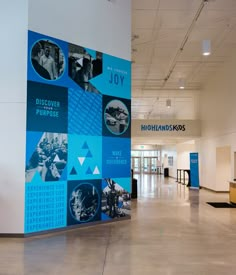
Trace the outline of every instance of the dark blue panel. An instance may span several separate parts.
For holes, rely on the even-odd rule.
[[[101,220],[101,180],[86,180],[84,181],[68,181],[68,188],[67,211],[67,225],[71,225],[91,222]]]
[[[103,134],[104,136],[123,137],[129,138],[131,133],[131,101],[126,99],[116,98],[107,96],[103,96]]]
[[[28,81],[27,92],[27,131],[38,131],[60,133],[67,133],[68,129],[68,92],[66,88]]]

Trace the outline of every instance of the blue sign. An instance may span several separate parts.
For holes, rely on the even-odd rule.
[[[123,98],[130,99],[131,95],[131,65],[130,61],[119,58],[105,54],[103,56],[103,73],[95,78],[91,79],[90,81],[103,95],[107,95],[112,96]]]
[[[190,153],[190,170],[191,186],[193,188],[199,188],[199,168],[198,153]]]
[[[103,156],[102,163],[102,172],[103,178],[126,178],[130,176],[130,160],[131,156],[130,155],[131,139],[127,138],[119,138],[103,137],[102,142],[102,150],[103,148],[102,155]]]

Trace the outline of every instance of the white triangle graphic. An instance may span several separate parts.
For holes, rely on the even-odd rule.
[[[86,157],[78,157],[78,159],[81,165],[82,166],[84,162],[85,158]]]
[[[100,172],[97,166],[96,166],[93,172],[94,176],[96,174],[100,174]]]
[[[54,162],[60,162],[60,160],[57,154],[54,159]]]
[[[76,63],[78,63],[82,68],[83,66],[83,58],[81,58],[77,60]]]

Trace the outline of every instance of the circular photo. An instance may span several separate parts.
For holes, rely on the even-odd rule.
[[[31,52],[31,59],[32,65],[37,74],[41,77],[47,80],[56,80],[61,77],[64,72],[65,68],[65,58],[63,53],[60,47],[51,41],[49,40],[38,40],[33,46]]]
[[[79,185],[72,191],[69,201],[69,206],[71,214],[74,219],[79,222],[87,222],[93,219],[95,215],[96,215],[99,208],[99,195],[97,189],[91,184],[87,183],[83,183]]]
[[[111,100],[107,105],[104,112],[104,119],[106,126],[110,132],[116,135],[120,135],[124,133],[128,128],[130,119],[129,112],[125,104],[119,100]]]

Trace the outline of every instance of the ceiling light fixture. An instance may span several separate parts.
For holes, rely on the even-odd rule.
[[[166,102],[166,107],[169,108],[171,107],[171,99],[167,99]]]
[[[207,56],[209,56],[211,53],[211,41],[209,40],[203,40],[202,43],[202,55]]]
[[[185,88],[185,84],[184,79],[179,79],[179,89],[184,89]]]

